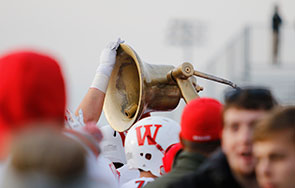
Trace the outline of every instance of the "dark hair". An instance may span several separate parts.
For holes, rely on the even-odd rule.
[[[275,105],[276,107],[277,103],[270,90],[266,88],[260,87],[243,87],[245,88],[240,88],[235,90],[231,90],[225,93],[225,99],[224,112],[228,109],[233,107],[236,108],[254,110],[271,110]]]
[[[256,141],[260,141],[272,138],[275,134],[279,132],[286,131],[290,132],[294,144],[295,142],[295,106],[288,106],[286,107],[279,107],[275,109],[267,116],[259,122],[258,123],[254,130],[254,134],[253,138],[254,142]]]
[[[206,142],[202,142],[198,143],[199,142],[194,142],[183,139],[181,139],[182,145],[183,143],[184,148],[188,149],[189,151],[196,152],[206,155],[210,155],[212,153],[218,148],[220,147],[220,140],[215,140]]]

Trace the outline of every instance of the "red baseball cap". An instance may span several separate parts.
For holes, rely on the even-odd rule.
[[[212,98],[198,98],[191,101],[185,107],[182,114],[181,123],[181,130],[180,134],[181,138],[189,141],[198,142],[205,142],[210,141],[217,140],[221,138],[222,124],[222,104],[218,101]]]

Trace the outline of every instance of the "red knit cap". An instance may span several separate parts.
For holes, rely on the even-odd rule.
[[[54,121],[59,121],[62,123],[64,118],[66,98],[65,97],[65,87],[63,78],[60,67],[54,59],[45,55],[32,52],[22,51],[8,54],[4,56],[0,57],[0,146],[2,145],[3,139],[8,133],[23,129],[23,127],[27,124],[35,122]]]
[[[211,98],[200,98],[192,100],[189,104],[187,104],[183,111],[181,121],[181,131],[180,136],[184,139],[195,142],[204,142],[216,140],[220,139],[222,127],[222,104],[216,100]]]

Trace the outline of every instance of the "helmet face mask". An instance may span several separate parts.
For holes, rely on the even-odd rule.
[[[144,171],[150,171],[153,175],[157,176],[161,176],[161,167],[163,166],[162,159],[164,152],[171,144],[178,143],[179,139],[180,125],[175,121],[166,117],[152,116],[143,119],[134,124],[128,132],[126,136],[125,143],[125,151],[127,162],[129,168],[140,169]]]

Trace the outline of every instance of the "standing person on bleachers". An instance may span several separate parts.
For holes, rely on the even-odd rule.
[[[279,52],[281,36],[280,35],[280,28],[282,23],[282,19],[280,15],[279,14],[279,9],[278,5],[275,5],[274,9],[274,13],[272,17],[272,32],[273,40],[272,49],[272,63],[275,64],[279,64]]]

